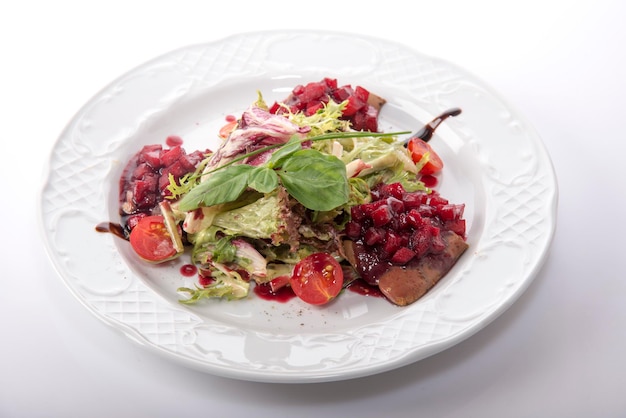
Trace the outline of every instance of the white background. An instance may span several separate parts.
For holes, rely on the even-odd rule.
[[[349,1],[277,2],[240,0],[228,2],[189,1],[15,2],[0,5],[0,88],[2,219],[2,285],[0,289],[0,417],[179,417],[183,416],[286,417],[622,417],[626,416],[626,276],[624,272],[626,184],[623,169],[626,151],[624,128],[626,105],[626,3],[606,0],[489,2],[485,1]],[[546,263],[523,297],[488,327],[451,349],[396,371],[351,381],[305,385],[261,384],[218,378],[181,367],[141,347],[98,321],[69,294],[46,256],[39,233],[36,203],[43,179],[42,167],[58,135],[79,108],[110,81],[145,61],[183,46],[211,41],[242,31],[298,28],[336,30],[373,35],[403,43],[419,51],[460,65],[492,86],[538,130],[553,160],[560,189],[557,232]]]

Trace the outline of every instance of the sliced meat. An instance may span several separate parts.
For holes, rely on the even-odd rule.
[[[378,285],[382,293],[393,303],[400,306],[405,306],[413,303],[424,295],[444,277],[469,246],[459,235],[452,232],[447,232],[442,237],[447,247],[442,253],[435,255],[430,255],[406,266],[392,266],[380,276]]]
[[[369,92],[369,97],[368,95],[367,103],[372,106],[378,111],[380,111],[384,104],[386,104],[386,100],[380,96],[377,95],[371,92]]]

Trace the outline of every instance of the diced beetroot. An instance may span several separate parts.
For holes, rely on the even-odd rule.
[[[370,248],[359,242],[355,242],[354,247],[354,253],[356,260],[357,269],[360,275],[367,283],[375,285],[379,276],[386,271],[390,264],[381,259],[377,251],[372,251]]]
[[[195,151],[188,155],[181,146],[175,146],[165,151],[160,143],[155,145],[146,145],[129,160],[120,178],[119,185],[119,193],[120,213],[131,216],[124,216],[122,221],[127,229],[141,216],[153,213],[154,209],[166,196],[170,196],[171,192],[167,188],[169,181],[168,173],[172,173],[177,179],[190,172],[194,171],[198,163],[203,160],[210,151]],[[166,161],[171,167],[164,167]]]
[[[400,245],[408,247],[409,246],[410,238],[410,232],[406,231],[401,231],[400,236]]]
[[[133,197],[138,200],[142,200],[144,194],[149,193],[154,193],[156,190],[156,184],[153,178],[147,176],[146,179],[139,179],[133,182]]]
[[[351,85],[337,86],[337,79],[331,78],[325,78],[318,82],[311,82],[305,85],[298,85],[293,88],[289,96],[280,102],[275,102],[269,109],[270,113],[277,114],[285,113],[285,109],[278,103],[283,103],[293,113],[302,112],[306,115],[312,115],[321,108],[322,103],[326,103],[331,99],[338,103],[349,101],[340,119],[350,122],[351,127],[358,131],[378,131],[378,109],[367,102],[371,93],[360,85],[353,89]]]
[[[384,258],[390,258],[400,247],[402,243],[401,236],[395,232],[388,229],[385,233],[385,238],[382,244],[382,249],[386,257]]]
[[[292,90],[292,94],[298,96],[300,96],[304,91],[305,87],[302,85],[296,85]]]
[[[138,223],[141,219],[149,215],[145,213],[138,213],[128,217],[126,220],[126,224],[129,230],[132,230]]]
[[[381,199],[382,200],[376,200],[372,202],[363,204],[359,206],[359,210],[362,211],[365,217],[371,218],[374,211],[382,206],[386,206],[387,202],[386,201]]]
[[[332,91],[331,96],[337,103],[340,103],[350,98],[353,94],[354,93],[352,89],[349,85],[346,85]]]
[[[322,101],[316,101],[318,102],[314,102],[307,107],[305,111],[305,115],[310,116],[314,114],[324,106]]]
[[[385,234],[384,230],[373,227],[369,227],[365,232],[364,237],[364,241],[367,245],[372,246],[377,244],[383,241]]]
[[[145,162],[138,164],[134,171],[133,171],[130,179],[131,181],[137,179],[142,179],[148,175],[152,175],[154,174],[154,170]]]
[[[351,219],[354,221],[361,221],[368,217],[369,215],[365,213],[364,206],[365,205],[359,205],[351,207]]]
[[[411,228],[412,226],[409,221],[408,213],[407,212],[403,212],[397,215],[397,228],[402,231],[406,230]]]
[[[424,220],[421,215],[419,211],[415,209],[411,209],[406,213],[407,223],[410,225],[414,228],[419,228],[423,226],[424,224]]]
[[[203,150],[205,151],[197,150],[192,152],[188,154],[188,155],[196,161],[196,164],[202,161],[205,157],[207,155],[212,153],[212,151],[208,149]]]
[[[183,175],[193,171],[195,170],[196,165],[198,162],[195,158],[189,155],[183,155],[178,161],[185,172]]]
[[[399,265],[403,265],[407,263],[416,256],[415,252],[409,248],[404,246],[398,249],[391,258],[391,262]]]
[[[161,154],[162,153],[161,149],[153,149],[155,150],[142,151],[142,157],[145,162],[151,167],[156,170],[162,167]]]
[[[377,186],[372,192],[372,198],[375,200],[379,200],[386,199],[390,197],[393,197],[397,199],[404,200],[404,196],[405,192],[404,188],[401,183],[384,184],[384,183]]]
[[[380,227],[386,225],[390,222],[393,217],[393,213],[388,205],[384,205],[372,211],[372,221],[374,222],[374,226]]]
[[[370,283],[391,265],[403,265],[431,254],[438,254],[446,250],[446,242],[441,234],[445,231],[452,231],[465,240],[465,222],[462,218],[464,206],[451,204],[436,192],[408,192],[399,184],[378,185],[371,192],[371,202],[351,207],[352,220],[346,228],[346,234],[353,242],[357,258],[356,269],[361,276]]]
[[[402,198],[406,208],[409,209],[419,208],[421,205],[426,203],[428,196],[425,192],[413,192],[409,193],[405,193]]]
[[[269,112],[273,114],[277,114],[279,110],[281,107],[279,103],[278,102],[274,102],[274,104],[269,108]]]
[[[156,193],[152,192],[151,193],[145,192],[140,195],[136,195],[133,199],[138,210],[147,210],[153,208],[157,203]]]
[[[449,203],[448,200],[442,197],[438,194],[438,193],[434,192],[432,192],[428,203],[432,206],[444,205]]]
[[[396,215],[401,213],[404,212],[404,205],[403,201],[392,196],[386,199],[387,204],[391,210],[392,214]]]
[[[167,189],[166,189],[170,182],[169,178],[170,170],[169,168],[166,168],[162,170],[161,175],[159,178],[158,187],[159,191],[163,194]]]
[[[357,86],[354,90],[354,96],[363,102],[367,102],[370,92],[364,88],[360,86]]]
[[[322,96],[326,94],[327,87],[325,82],[311,82],[306,85],[303,89],[301,93],[297,94],[301,102],[309,104],[308,103],[315,100],[319,100]]]
[[[364,117],[363,128],[360,130],[364,130],[372,132],[378,132],[378,118],[379,112],[372,105],[368,105],[364,113]]]
[[[324,84],[325,83],[329,90],[333,90],[337,89],[337,79],[329,78],[327,77],[323,79]]]
[[[405,192],[405,190],[401,183],[393,183],[391,184],[386,184],[383,189],[385,193],[389,196],[394,198],[400,200],[402,199]]]
[[[157,177],[154,175],[147,175],[140,179],[134,181],[133,186],[133,196],[135,200],[139,201],[144,200],[144,195],[150,193],[156,193],[157,189]]]
[[[410,240],[410,246],[416,254],[416,257],[420,258],[426,254],[430,248],[430,240],[431,242],[430,230],[427,228],[422,228],[414,231],[414,232]]]
[[[439,228],[431,228],[431,248],[430,248],[432,252],[437,253],[444,251],[446,247],[446,245],[441,236]]]
[[[345,116],[349,117],[355,115],[359,110],[364,109],[362,108],[366,106],[366,103],[362,101],[358,98],[355,96],[351,96],[346,100],[348,100],[347,104],[342,113],[344,117]]]
[[[463,214],[464,210],[464,205],[446,204],[441,206],[437,208],[437,213],[439,217],[440,217],[442,221],[447,221],[461,218]]]
[[[165,167],[169,167],[181,158],[185,153],[184,149],[180,146],[175,146],[165,151],[161,154],[161,159]]]
[[[466,231],[466,221],[463,219],[456,219],[454,220],[446,221],[444,224],[444,228],[447,230],[451,231],[462,237],[465,237]]]
[[[160,154],[162,150],[162,145],[158,144],[154,144],[148,145],[143,146],[141,150],[137,153],[139,163],[147,162],[154,167],[160,166],[160,160],[158,161],[155,160],[155,156],[160,159]]]
[[[349,119],[351,123],[351,128],[356,131],[365,131],[366,129],[366,124],[365,117],[364,113],[358,111],[350,118]]]
[[[422,217],[427,217],[429,218],[434,216],[435,214],[435,209],[431,206],[427,204],[421,204],[418,209]]]
[[[372,212],[371,216],[374,226],[381,227],[389,223],[393,217],[393,213],[390,207],[386,204],[379,207]]]
[[[176,179],[180,178],[192,170],[193,170],[193,165],[190,171],[189,169],[188,169],[183,165],[182,160],[183,158],[180,159],[167,167],[168,170]]]
[[[354,239],[358,239],[361,235],[361,226],[358,222],[354,221],[351,221],[347,223],[345,227],[344,232],[349,238]]]

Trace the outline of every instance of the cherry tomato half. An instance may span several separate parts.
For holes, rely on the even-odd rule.
[[[135,252],[143,259],[150,262],[162,262],[173,258],[178,255],[171,238],[164,223],[164,216],[156,215],[143,217],[131,231],[129,239],[131,245]]]
[[[343,272],[341,266],[332,256],[326,253],[315,253],[297,262],[290,280],[290,285],[297,296],[304,301],[310,304],[317,305],[321,305],[327,303],[336,297],[340,292],[343,286]]]
[[[414,138],[409,141],[407,147],[415,164],[418,163],[426,153],[429,153],[427,162],[420,171],[421,174],[427,175],[434,174],[442,170],[443,166],[443,161],[432,148],[428,143],[418,138]]]
[[[230,134],[236,127],[238,123],[237,119],[236,120],[230,121],[223,126],[219,131],[219,136],[224,139],[227,139]]]

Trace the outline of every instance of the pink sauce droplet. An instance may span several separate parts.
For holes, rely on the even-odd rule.
[[[281,288],[273,292],[268,282],[262,284],[257,284],[253,290],[256,295],[265,300],[275,301],[283,303],[290,300],[296,296],[292,289],[287,286]]]
[[[183,144],[183,139],[180,137],[175,135],[171,135],[166,138],[166,144],[170,147],[178,146]]]
[[[226,121],[229,122],[233,122],[237,120],[235,116],[231,115],[227,115],[225,118]]]
[[[194,276],[197,272],[197,267],[194,265],[190,264],[186,264],[182,266],[181,265],[180,272],[183,276],[189,277]]]
[[[377,286],[371,285],[363,280],[356,280],[348,285],[347,289],[355,293],[366,296],[375,297],[383,297],[383,294]]]

